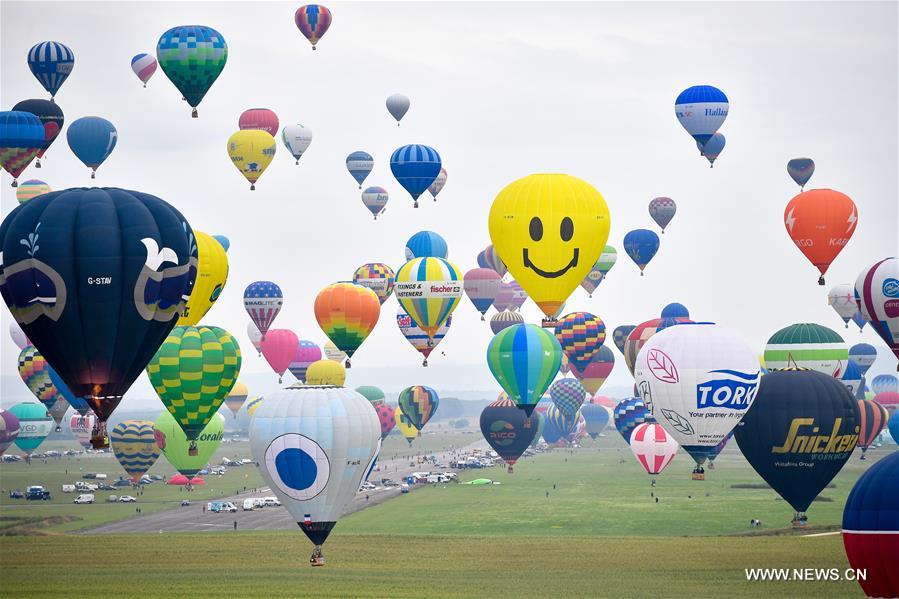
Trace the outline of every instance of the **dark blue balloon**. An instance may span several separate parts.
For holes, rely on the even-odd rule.
[[[27,62],[31,71],[45,89],[51,94],[51,98],[56,94],[71,72],[74,65],[74,54],[70,48],[58,42],[52,41],[45,41],[35,45],[30,49]]]
[[[117,144],[117,131],[111,122],[100,117],[82,117],[73,122],[67,130],[67,141],[74,154],[87,166],[93,170],[91,178],[95,178],[95,171],[111,153]]]
[[[667,305],[663,308],[660,314],[661,318],[689,318],[690,316],[688,309],[680,303],[675,302]]]
[[[605,407],[599,404],[589,403],[585,403],[581,408],[581,412],[585,422],[585,429],[587,433],[592,439],[596,439],[599,434],[603,431],[608,424],[610,420],[609,412]]]
[[[33,114],[39,119],[44,129],[44,139],[38,157],[39,159],[53,142],[61,131],[64,124],[64,114],[60,107],[55,103],[47,100],[39,99],[29,99],[17,103],[13,108],[14,111],[21,111]],[[40,169],[40,163],[38,159],[36,166]]]
[[[24,332],[75,395],[86,399],[101,423],[94,447],[104,446],[105,422],[174,326],[193,288],[197,265],[197,249],[192,230],[182,215],[168,203],[149,194],[113,188],[78,188],[43,194],[14,209],[0,225],[0,294]]]
[[[415,207],[418,206],[417,199],[433,182],[440,173],[441,165],[441,158],[434,148],[419,144],[413,144],[401,147],[394,151],[390,160],[390,165],[393,175],[405,190],[409,192],[415,202]]]
[[[641,277],[645,267],[651,260],[654,256],[659,248],[660,242],[658,235],[653,231],[645,229],[639,229],[630,231],[626,234],[623,243],[624,249],[628,256],[637,264],[641,271]]]

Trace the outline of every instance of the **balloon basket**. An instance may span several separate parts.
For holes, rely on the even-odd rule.
[[[544,328],[554,328],[558,325],[558,321],[554,318],[544,318],[541,322],[541,326]]]
[[[414,208],[418,208],[419,206],[417,201],[415,201],[414,204]]]
[[[803,529],[807,528],[807,517],[803,514],[796,514],[791,522],[791,529]]]
[[[691,476],[692,480],[697,481],[704,481],[705,479],[705,473],[693,472]]]
[[[818,280],[818,284],[822,286],[825,285],[825,280],[823,276],[824,275],[820,276]]]
[[[427,359],[424,359],[422,365],[424,367],[428,367],[428,363]]]
[[[196,108],[193,108],[192,111],[191,117],[194,118],[198,118],[198,113]]]
[[[191,456],[197,456],[198,454],[198,448],[196,442],[197,441],[191,441],[191,442],[188,449],[188,454]]]
[[[345,362],[345,367],[346,369],[350,369],[351,367],[351,363],[348,357]]]
[[[313,567],[320,567],[325,565],[325,560],[323,555],[322,550],[320,545],[316,545],[310,558],[310,565]]]
[[[513,465],[509,464],[507,468],[507,473],[509,474],[513,474],[514,472]]]
[[[39,159],[36,161],[35,168],[42,168],[42,166],[40,162],[40,159]]]
[[[11,187],[15,188],[18,187],[18,184],[16,179],[14,179],[11,184]]]
[[[55,432],[61,432],[62,430],[61,426],[57,425],[55,428]]]
[[[91,175],[91,179],[96,179],[96,175],[95,171],[92,171]]]

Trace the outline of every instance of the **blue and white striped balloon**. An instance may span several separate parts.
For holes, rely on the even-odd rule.
[[[418,207],[418,197],[431,186],[440,173],[441,167],[441,159],[436,150],[425,145],[419,144],[412,144],[398,148],[392,155],[390,161],[391,172],[400,184],[413,198],[415,207]]]
[[[74,64],[74,54],[70,48],[58,42],[52,41],[44,41],[33,46],[28,52],[28,66],[35,77],[53,98],[72,71]]]
[[[373,157],[365,151],[356,151],[347,156],[346,165],[347,169],[359,185],[360,190],[362,188],[362,184],[373,168]]]
[[[700,85],[687,88],[677,98],[675,104],[676,115],[679,121],[686,131],[699,143],[706,143],[713,134],[717,132],[728,115],[729,109],[728,97],[719,89],[708,85]]]

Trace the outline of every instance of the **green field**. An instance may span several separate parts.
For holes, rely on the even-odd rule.
[[[797,534],[788,528],[793,509],[764,485],[735,448],[727,448],[703,482],[690,480],[691,462],[684,453],[658,478],[655,488],[616,434],[610,432],[595,445],[576,450],[556,450],[520,461],[510,476],[503,467],[462,472],[460,479],[489,478],[502,484],[479,486],[452,484],[427,486],[343,518],[325,547],[328,567],[314,570],[305,563],[312,546],[299,531],[93,536],[57,534],[134,513],[130,505],[71,506],[70,502],[13,509],[3,500],[2,517],[75,516],[83,519],[27,530],[20,519],[14,536],[0,536],[0,596],[20,596],[23,588],[35,597],[73,597],[87,588],[112,596],[251,596],[310,596],[343,597],[654,596],[855,596],[860,593],[855,582],[746,582],[744,567],[847,568],[839,534],[810,537],[800,535],[838,530],[845,497],[862,471],[893,448],[872,451],[865,463],[856,454],[809,510],[810,531]],[[58,480],[60,464],[4,464],[0,469],[4,489],[11,480]],[[213,493],[231,493],[246,480],[251,487],[261,480],[253,467],[239,467],[190,495],[193,500]],[[156,483],[141,498],[144,511],[175,505],[187,493]],[[426,435],[415,444],[433,444],[433,450],[472,443],[473,435]],[[115,472],[109,457],[99,457],[82,465],[86,471]],[[66,555],[36,577],[33,570],[46,562],[46,555]],[[244,444],[227,447],[228,457],[242,457]],[[762,529],[749,529],[750,518],[761,519]],[[0,519],[0,533],[9,532],[10,521]]]

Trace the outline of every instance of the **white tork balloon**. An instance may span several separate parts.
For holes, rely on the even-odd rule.
[[[718,443],[736,426],[755,398],[760,376],[759,363],[755,352],[738,338],[715,324],[701,323],[669,327],[655,334],[641,349],[636,360],[634,375],[640,395],[655,418],[700,465]]]
[[[331,386],[309,387],[298,384],[266,396],[265,400],[255,412],[250,427],[250,445],[263,477],[298,524],[314,544],[321,545],[354,496],[372,465],[380,446],[381,430],[379,419],[370,402],[353,389]]]

